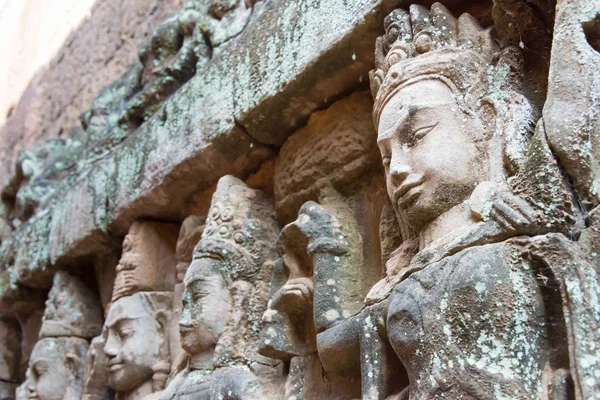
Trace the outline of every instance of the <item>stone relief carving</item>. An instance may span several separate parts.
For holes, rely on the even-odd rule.
[[[544,95],[527,93],[526,65],[519,47],[520,31],[512,30],[511,1],[498,0],[490,10],[496,29],[484,28],[468,13],[457,18],[439,3],[393,10],[384,20],[385,34],[376,42],[375,69],[370,74],[375,132],[361,113],[371,113],[371,99],[362,89],[313,115],[306,126],[290,137],[264,174],[273,173],[273,198],[229,175],[219,179],[206,217],[190,216],[181,225],[135,221],[125,239],[104,326],[98,300],[81,280],[63,271],[56,274],[47,304],[39,339],[31,356],[26,381],[15,390],[23,375],[17,367],[28,351],[8,334],[0,339],[0,398],[76,399],[151,399],[429,399],[588,399],[600,393],[600,359],[596,348],[600,335],[599,225],[597,163],[598,11],[580,1],[559,1],[546,103],[542,111],[536,101]],[[189,2],[182,12],[160,26],[140,53],[140,62],[100,96],[83,120],[90,140],[120,140],[149,116],[232,38],[242,30],[252,14],[253,1]],[[3,193],[14,227],[29,217],[69,170],[82,145],[64,140],[40,145],[19,158],[18,176]],[[518,28],[542,32],[552,11],[536,14],[532,5],[549,6],[542,0],[524,6]],[[373,162],[376,141],[383,167]],[[536,42],[540,49],[547,45],[549,35]],[[0,318],[0,331],[13,329]]]
[[[570,398],[575,392],[583,398],[595,388],[595,382],[582,383],[577,357],[590,350],[580,330],[598,337],[597,321],[582,326],[569,319],[570,307],[591,307],[568,299],[576,296],[571,285],[594,297],[598,291],[598,275],[591,261],[568,239],[583,228],[582,212],[539,127],[531,136],[534,112],[520,92],[521,64],[517,49],[496,47],[491,34],[466,13],[457,20],[438,2],[429,9],[414,5],[407,11],[397,9],[385,19],[386,34],[377,41],[376,66],[370,77],[375,100],[374,115],[390,199],[402,224],[411,228],[419,242],[417,253],[394,261],[404,263],[399,276],[386,278],[392,289],[387,314],[387,333],[392,346],[408,372],[410,385],[403,393],[411,398],[543,398]],[[567,259],[576,260],[569,269],[564,268]],[[572,379],[581,387],[574,389]]]
[[[242,31],[250,19],[255,0],[221,0],[205,1],[191,0],[186,3],[176,15],[164,21],[152,34],[148,41],[139,50],[139,60],[116,81],[110,85],[94,100],[89,111],[82,115],[82,124],[88,135],[88,140],[102,146],[95,146],[101,153],[107,151],[111,144],[119,142],[156,112],[164,101],[206,65],[218,47]]]
[[[25,389],[29,398],[37,398],[43,400],[81,399],[84,377],[84,367],[90,339],[99,334],[102,326],[102,313],[99,299],[81,280],[64,271],[60,271],[55,274],[52,287],[47,300],[40,333],[40,339],[36,344],[30,357]]]
[[[83,149],[83,144],[80,131],[74,130],[65,138],[59,138],[46,140],[20,152],[17,159],[14,172],[9,181],[3,186],[1,195],[7,219],[12,228],[16,227],[31,217],[35,211],[54,191],[58,181],[62,180],[66,175],[73,171],[76,160]]]
[[[194,250],[193,260],[184,277],[183,308],[179,324],[181,345],[189,356],[162,395],[162,399],[263,398],[280,398],[277,382],[281,374],[280,366],[271,360],[257,354],[262,315],[267,305],[270,278],[273,269],[272,256],[277,229],[270,200],[259,191],[250,188],[237,178],[226,176],[220,179],[212,199],[209,213],[201,239]]]
[[[117,393],[117,398],[126,399],[141,399],[161,391],[164,387],[170,371],[169,339],[168,335],[175,278],[175,245],[178,227],[172,224],[136,221],[132,225],[123,243],[123,252],[117,268],[112,300],[103,329],[104,341],[103,349],[108,367],[108,383]]]
[[[192,260],[194,247],[199,241],[204,230],[205,224],[205,217],[195,215],[191,215],[182,222],[176,246],[176,283],[174,288],[174,292],[169,336],[170,338],[170,350],[171,354],[172,374],[176,373],[180,364],[186,362],[187,358],[187,354],[181,345],[179,330],[179,322],[182,312],[182,302],[184,290],[184,280],[185,274]]]
[[[177,14],[161,23],[144,45],[138,50],[138,60],[118,79],[107,86],[94,100],[87,111],[81,115],[81,127],[75,127],[64,137],[45,140],[21,152],[18,157],[14,171],[2,189],[2,199],[7,210],[0,210],[0,224],[6,220],[8,227],[0,226],[0,237],[9,236],[11,229],[30,218],[38,207],[52,194],[68,174],[85,171],[93,160],[102,157],[154,114],[166,100],[206,65],[218,48],[241,32],[247,25],[252,15],[256,0],[218,0],[206,1],[193,0],[186,2]]]
[[[82,398],[84,400],[109,400],[114,398],[114,393],[108,385],[108,370],[107,359],[103,349],[104,345],[104,337],[101,335],[92,339],[86,356],[86,360],[84,378],[85,376]]]

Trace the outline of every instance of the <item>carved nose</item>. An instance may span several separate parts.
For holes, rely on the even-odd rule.
[[[407,164],[403,163],[396,162],[391,164],[390,171],[390,176],[394,184],[397,185],[401,184],[408,176],[410,172],[410,168]]]
[[[112,339],[109,337],[106,342],[103,350],[104,350],[105,355],[110,359],[116,357],[117,353],[115,345],[112,343]]]

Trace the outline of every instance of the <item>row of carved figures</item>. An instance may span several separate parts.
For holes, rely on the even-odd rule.
[[[386,274],[359,303],[353,297],[344,273],[361,261],[362,238],[352,218],[328,206],[309,201],[299,208],[296,220],[279,229],[270,197],[230,175],[220,178],[207,217],[191,216],[178,226],[150,221],[136,221],[126,235],[106,319],[97,297],[80,280],[64,271],[56,274],[46,307],[39,339],[31,355],[27,380],[17,392],[43,400],[70,398],[106,399],[114,394],[121,399],[425,399],[592,399],[600,394],[600,260],[598,179],[575,179],[571,173],[590,159],[598,167],[597,147],[587,153],[559,150],[551,114],[535,123],[535,112],[522,92],[522,64],[518,48],[499,48],[489,31],[467,14],[457,19],[437,2],[429,9],[419,6],[393,11],[385,20],[385,35],[377,41],[376,68],[371,74],[375,121],[390,205],[402,240],[386,261]],[[597,142],[598,130],[592,125],[592,135]]]

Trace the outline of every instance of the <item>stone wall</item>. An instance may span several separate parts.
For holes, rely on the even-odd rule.
[[[592,399],[600,390],[600,360],[595,349],[600,338],[600,276],[598,125],[600,3],[576,0],[516,2],[502,0],[433,2],[314,0],[295,1],[191,0],[157,25],[119,77],[111,80],[83,109],[80,130],[38,142],[20,152],[2,190],[0,277],[0,388],[9,398],[120,399]]]
[[[3,101],[12,101],[1,108],[3,123],[0,146],[2,157],[0,165],[0,175],[4,180],[13,169],[19,151],[40,140],[66,136],[71,129],[80,127],[80,116],[107,83],[116,79],[136,60],[137,49],[158,24],[177,10],[181,2],[176,0],[131,1],[115,0],[104,0],[54,4],[46,1],[20,2],[16,4],[8,2],[4,11],[5,18],[14,18],[14,14],[20,11],[21,17],[16,27],[10,20],[2,23],[5,34],[3,41],[8,54],[15,55],[2,64],[8,69],[3,75],[7,80],[3,87]],[[3,119],[9,113],[8,120]]]

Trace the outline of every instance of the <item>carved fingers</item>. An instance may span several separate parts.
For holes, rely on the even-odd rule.
[[[536,211],[527,201],[507,191],[503,191],[499,195],[492,203],[492,207],[490,213],[490,217],[504,229],[508,231],[518,231],[522,228],[530,227],[536,221]]]
[[[527,232],[537,222],[538,213],[534,207],[526,200],[512,193],[507,187],[490,182],[481,182],[473,192],[469,201],[471,209],[475,217],[483,222],[492,221],[499,225],[504,231],[513,233],[520,232]]]
[[[312,307],[313,291],[313,283],[311,278],[298,278],[294,279],[290,279],[274,296],[272,300],[271,308],[286,314],[294,314],[303,313]]]

